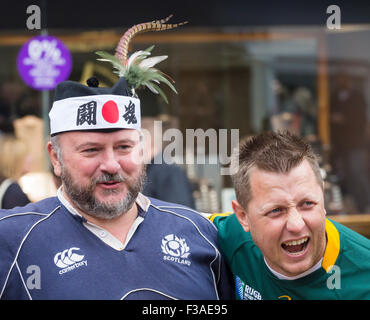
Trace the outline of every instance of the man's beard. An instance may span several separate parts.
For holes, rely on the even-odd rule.
[[[133,179],[126,178],[117,173],[118,174],[110,174],[106,173],[97,178],[93,179],[88,186],[81,186],[76,184],[69,172],[65,167],[63,167],[61,177],[63,184],[64,191],[77,207],[85,213],[93,217],[107,220],[116,218],[125,213],[132,207],[137,197],[139,192],[141,192],[146,177],[145,170],[144,166],[137,178]],[[94,191],[96,187],[97,183],[106,182],[108,181],[123,182],[126,184],[127,188],[126,196],[121,199],[118,203],[107,203],[103,201],[99,201],[94,195]],[[103,190],[106,195],[118,193],[123,191],[115,189]]]

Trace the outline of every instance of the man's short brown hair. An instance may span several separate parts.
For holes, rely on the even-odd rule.
[[[284,132],[265,132],[241,141],[238,152],[235,153],[232,160],[233,172],[232,178],[236,194],[236,197],[241,206],[246,209],[248,204],[252,197],[249,177],[251,168],[257,168],[268,172],[279,173],[288,173],[292,169],[298,166],[302,161],[307,160],[311,166],[320,186],[323,186],[323,183],[318,162],[318,158],[313,151],[311,146],[302,138],[285,130]]]

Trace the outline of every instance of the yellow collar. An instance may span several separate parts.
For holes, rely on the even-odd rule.
[[[327,243],[325,253],[323,258],[322,267],[324,268],[326,272],[329,272],[335,263],[338,257],[340,249],[340,239],[338,231],[334,225],[330,220],[326,219],[326,229]]]

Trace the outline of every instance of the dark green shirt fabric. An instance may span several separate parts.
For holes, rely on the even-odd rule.
[[[281,280],[270,271],[265,262],[262,253],[253,241],[249,232],[245,232],[234,215],[217,214],[210,217],[217,227],[221,251],[230,267],[235,279],[236,299],[241,300],[257,300],[266,299],[270,300],[281,299],[307,299],[311,300],[332,299],[370,299],[370,240],[342,225],[331,220],[326,219],[326,228],[327,244],[321,268],[303,277],[293,280]]]

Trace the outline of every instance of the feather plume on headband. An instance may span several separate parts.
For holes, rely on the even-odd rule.
[[[166,59],[169,56],[161,56],[149,57],[154,46],[135,52],[127,59],[129,43],[136,34],[151,31],[160,31],[173,29],[187,23],[187,21],[176,24],[169,24],[165,23],[174,15],[171,15],[166,18],[136,25],[127,30],[120,40],[116,49],[115,55],[112,55],[106,52],[100,51],[96,52],[101,58],[97,60],[111,62],[115,73],[122,77],[124,77],[132,89],[134,96],[135,94],[135,90],[145,86],[155,94],[160,94],[167,104],[168,102],[167,97],[159,86],[160,83],[164,83],[170,87],[173,92],[178,93],[173,85],[174,81],[168,75],[153,67],[158,63]]]

